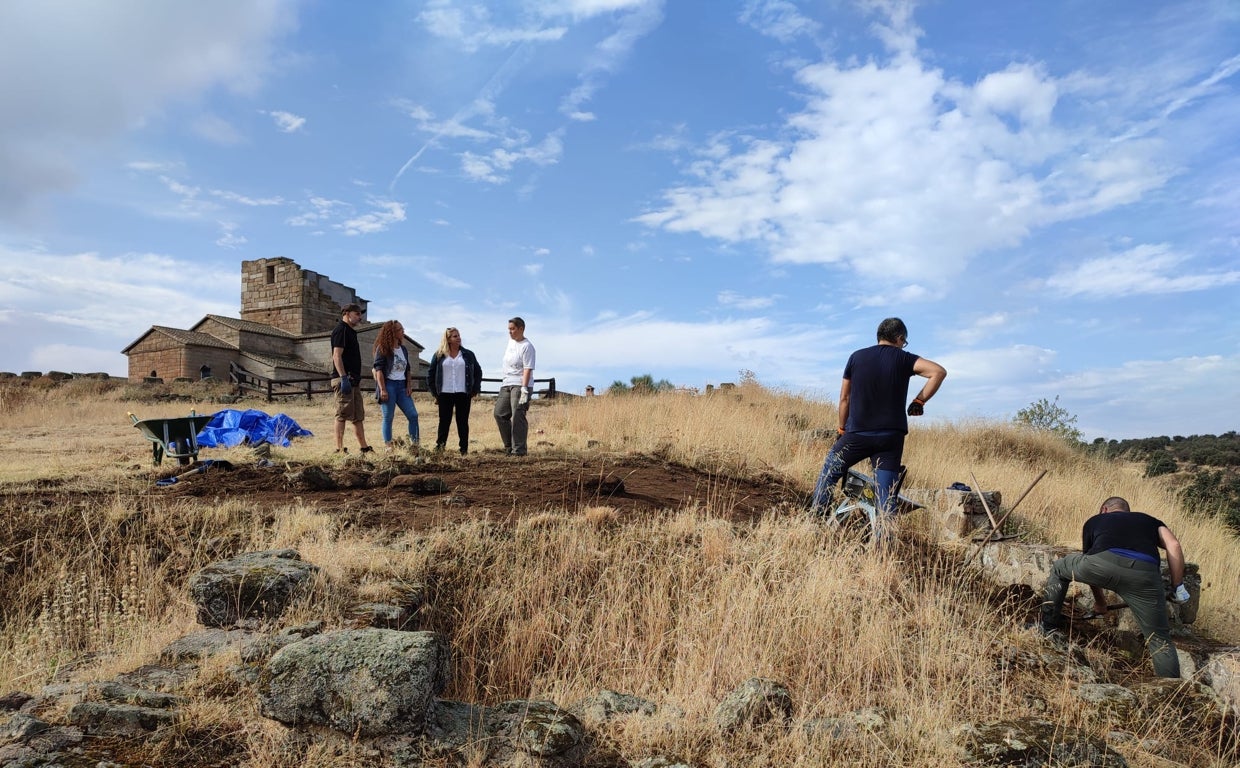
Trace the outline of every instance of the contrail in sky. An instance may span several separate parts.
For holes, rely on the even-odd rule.
[[[471,102],[451,117],[443,126],[456,125],[485,111],[483,107],[490,105],[502,92],[512,77],[521,67],[529,57],[529,45],[523,42],[518,45],[510,56],[504,61]],[[446,133],[446,127],[440,127],[400,168],[389,185],[389,193],[393,190],[397,182],[402,176],[422,155],[427,149]]]

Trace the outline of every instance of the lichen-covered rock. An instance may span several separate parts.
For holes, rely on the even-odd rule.
[[[432,709],[425,734],[425,744],[430,754],[478,757],[483,752],[485,765],[506,766],[539,766],[543,768],[564,768],[579,765],[587,749],[585,729],[581,722],[569,712],[548,701],[515,700],[488,707],[449,701],[437,701]]]
[[[421,733],[434,697],[446,687],[449,671],[449,649],[442,636],[431,632],[404,632],[380,629],[360,629],[322,633],[284,646],[268,661],[258,680],[261,714],[290,726],[323,725],[351,735],[372,736],[393,733]]]
[[[247,630],[227,630],[215,628],[190,633],[173,641],[161,649],[159,656],[161,663],[168,665],[175,665],[181,662],[198,662],[225,652],[240,648],[243,655],[247,648],[259,642],[263,636]]]
[[[190,596],[197,606],[197,620],[207,627],[231,627],[242,619],[271,619],[279,617],[296,591],[311,580],[320,571],[318,567],[303,561],[295,550],[285,549],[245,554],[209,565],[192,575],[189,581]]]
[[[1131,690],[1124,686],[1116,684],[1098,683],[1091,683],[1078,686],[1074,692],[1078,698],[1092,705],[1095,710],[1100,716],[1107,717],[1113,720],[1122,721],[1133,713],[1137,705],[1137,697]]]
[[[781,683],[765,678],[751,678],[743,683],[726,697],[716,708],[713,714],[714,722],[721,732],[728,733],[744,727],[752,727],[770,722],[785,723],[792,717],[793,705],[790,693]]]
[[[153,708],[134,705],[87,701],[76,704],[69,711],[69,721],[92,735],[123,736],[135,736],[144,735],[173,724],[176,717],[175,712],[165,709]]]
[[[1071,727],[1036,718],[1019,718],[1012,720],[966,725],[956,730],[956,735],[962,750],[961,758],[964,763],[994,766],[1018,766],[1022,768],[1127,768],[1127,762],[1103,740]]]
[[[649,716],[655,714],[657,708],[654,703],[633,695],[604,689],[600,691],[595,695],[577,704],[573,709],[588,717],[598,721],[607,721],[619,716],[638,714]]]

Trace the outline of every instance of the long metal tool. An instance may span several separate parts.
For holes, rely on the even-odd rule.
[[[977,550],[965,561],[964,566],[966,567],[971,563],[972,559],[978,555],[994,534],[998,529],[1015,510],[1037,483],[1047,474],[1047,470],[1043,470],[1032,482],[1017,500],[999,520],[997,526],[991,530],[983,540],[979,544]]]

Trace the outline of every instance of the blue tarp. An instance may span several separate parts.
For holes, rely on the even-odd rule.
[[[312,436],[311,432],[302,428],[290,417],[284,414],[271,416],[262,411],[226,409],[217,412],[197,436],[198,445],[205,447],[233,447],[248,442],[255,445],[265,442],[282,447],[288,447],[292,437]]]

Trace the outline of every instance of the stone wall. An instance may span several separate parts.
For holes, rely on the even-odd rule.
[[[155,376],[168,380],[189,374],[185,373],[185,364],[186,348],[171,338],[158,333],[152,333],[130,352],[128,358],[128,377],[130,381],[139,381],[155,372]]]
[[[356,302],[365,309],[367,301],[359,298],[355,290],[312,271],[303,269],[289,258],[281,257],[242,261],[241,319],[271,325],[296,335],[310,334],[331,330],[339,319],[341,306]]]

